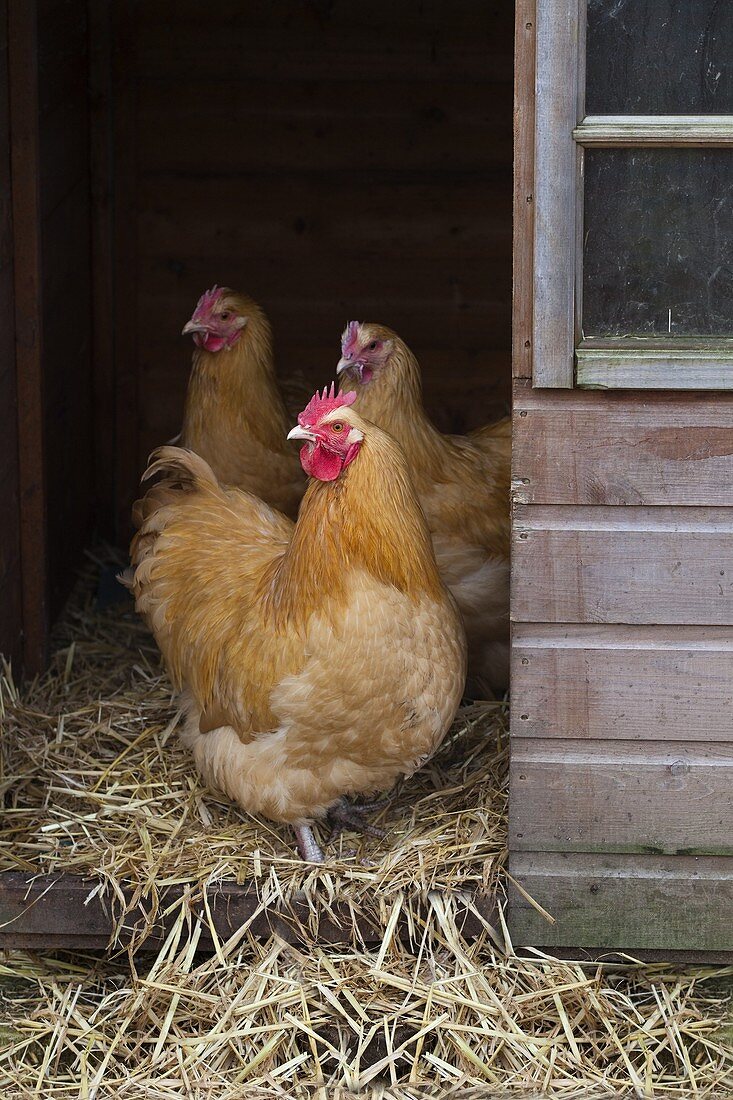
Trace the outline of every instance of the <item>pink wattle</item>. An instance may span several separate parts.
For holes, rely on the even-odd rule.
[[[313,444],[307,443],[301,448],[300,455],[301,465],[308,476],[316,478],[322,481],[333,481],[339,476],[343,467],[343,461],[340,456],[322,447],[320,443]]]
[[[241,335],[241,329],[237,329],[229,335],[225,336],[217,335],[211,332],[199,333],[194,333],[193,338],[195,343],[200,347],[209,352],[215,353],[226,347],[231,347]]]
[[[204,333],[194,333],[194,342],[200,347],[209,352],[217,352],[223,348],[226,342],[223,337],[217,336],[209,332]]]

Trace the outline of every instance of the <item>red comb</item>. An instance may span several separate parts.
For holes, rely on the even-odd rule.
[[[211,289],[204,292],[198,301],[194,314],[201,312],[209,313],[223,294],[227,293],[226,289],[215,285]]]
[[[342,351],[357,338],[361,324],[359,321],[349,321],[342,335],[341,341]]]
[[[335,383],[331,382],[330,392],[328,387],[324,387],[323,393],[319,395],[317,390],[306,407],[298,416],[298,422],[302,427],[309,426],[314,426],[319,423],[324,416],[337,408],[349,406],[356,400],[357,394],[353,391],[346,393],[335,394]]]

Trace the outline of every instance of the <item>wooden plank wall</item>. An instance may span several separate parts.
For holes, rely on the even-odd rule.
[[[22,623],[19,504],[18,446],[17,431],[17,402],[15,364],[14,284],[10,167],[10,133],[8,71],[7,0],[0,1],[0,139],[0,510],[2,517],[0,530],[0,652],[7,654],[16,662],[20,660]]]
[[[38,0],[38,65],[43,353],[50,614],[56,615],[72,584],[92,531],[94,507],[93,419],[92,408],[90,221],[88,54],[86,0]]]
[[[528,378],[515,381],[513,600],[513,691],[510,832],[511,872],[558,920],[551,927],[522,899],[513,899],[511,931],[516,943],[602,948],[730,951],[733,941],[724,908],[729,905],[733,875],[733,817],[729,795],[733,764],[733,396],[532,390]]]
[[[214,282],[242,288],[261,300],[273,321],[279,370],[304,369],[315,385],[333,376],[343,324],[350,318],[381,320],[394,326],[415,349],[424,369],[429,408],[443,428],[464,429],[504,413],[509,396],[510,331],[512,6],[492,0],[386,2],[221,1],[215,12],[193,0],[156,0],[121,6],[127,18],[123,75],[135,85],[122,98],[122,122],[134,144],[134,163],[120,166],[135,177],[125,185],[134,197],[136,254],[126,262],[134,315],[126,318],[125,341],[138,370],[139,419],[135,449],[138,473],[151,447],[177,432],[192,348],[178,335],[200,292]]]
[[[519,891],[510,890],[508,920],[514,945],[595,951],[681,952],[683,957],[722,957],[733,948],[728,912],[733,894],[733,821],[729,797],[733,745],[733,394],[649,393],[533,389],[533,294],[536,0],[516,0],[513,357],[514,392],[513,437],[512,697],[509,833],[510,873],[556,920],[550,925]]]

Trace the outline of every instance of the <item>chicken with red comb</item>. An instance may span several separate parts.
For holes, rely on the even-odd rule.
[[[216,285],[201,296],[191,318],[184,327],[183,334],[192,336],[195,346],[186,399],[180,443],[205,459],[220,482],[245,489],[291,517],[295,516],[306,484],[296,456],[285,440],[289,420],[274,370],[271,327],[265,313],[252,299]]]
[[[324,858],[311,825],[328,814],[334,822],[367,827],[358,807],[345,797],[387,790],[400,776],[409,775],[434,753],[448,730],[460,701],[466,670],[465,634],[455,602],[440,579],[430,537],[400,446],[386,433],[356,413],[351,394],[336,395],[333,386],[312,398],[287,437],[302,442],[300,461],[310,480],[295,524],[251,494],[221,485],[204,459],[188,450],[168,446],[157,451],[145,476],[158,476],[133,513],[139,526],[131,547],[136,607],[152,629],[173,680],[182,693],[186,718],[182,735],[204,780],[233,799],[247,812],[292,825],[302,858],[319,862]]]
[[[473,697],[487,697],[508,687],[509,655],[509,577],[511,421],[506,419],[466,436],[442,435],[430,421],[423,406],[421,374],[416,358],[397,333],[380,324],[350,321],[342,336],[342,353],[337,368],[342,390],[355,392],[358,412],[391,434],[403,448],[431,533],[441,576],[456,599],[465,621],[469,652],[467,693]]]

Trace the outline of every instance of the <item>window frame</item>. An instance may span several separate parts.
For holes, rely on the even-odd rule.
[[[588,0],[540,0],[536,12],[533,314],[533,386],[540,388],[590,388],[706,390],[733,389],[733,337],[646,337],[633,335],[610,338],[584,338],[582,331],[584,157],[586,148],[675,147],[715,148],[733,146],[733,115],[585,115],[585,40]]]

